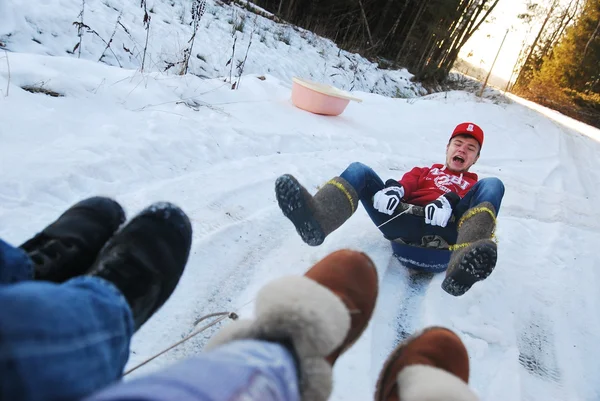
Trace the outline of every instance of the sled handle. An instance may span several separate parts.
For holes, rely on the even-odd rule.
[[[401,202],[399,206],[396,209],[395,213],[410,214],[421,217],[424,217],[425,215],[424,207],[407,203]]]
[[[377,226],[378,229],[404,214],[408,214],[420,217],[424,217],[425,215],[424,207],[407,203],[401,202],[395,211],[393,216],[388,220]],[[454,215],[452,215],[449,220],[449,222],[453,222],[457,220]]]
[[[398,214],[410,214],[421,217],[424,217],[425,215],[424,207],[407,203],[401,202],[399,206],[397,207],[396,212]],[[449,222],[453,222],[456,221],[454,214],[450,216]]]
[[[396,209],[394,213],[394,216],[389,219],[376,227],[380,228],[404,214],[411,214],[417,216],[423,217],[425,216],[423,207],[406,203],[401,202]]]

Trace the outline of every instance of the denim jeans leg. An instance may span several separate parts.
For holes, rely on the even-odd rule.
[[[14,247],[0,239],[0,284],[10,284],[33,279],[33,268],[32,263],[28,255],[21,249]]]
[[[276,343],[254,340],[239,340],[185,360],[171,367],[145,377],[118,384],[89,397],[84,401],[149,400],[160,401],[177,400],[200,401],[229,400],[268,401],[299,401],[298,376],[294,360],[287,348]]]
[[[500,179],[493,177],[485,178],[477,182],[465,196],[464,196],[456,207],[454,213],[458,220],[469,208],[476,206],[485,201],[490,202],[494,207],[496,211],[496,215],[498,215],[505,190],[504,185]]]
[[[30,401],[53,400],[77,400],[119,379],[128,358],[130,340],[133,333],[133,321],[131,311],[125,299],[113,285],[99,278],[87,276],[81,276],[60,284],[32,281],[0,286],[0,344],[0,399],[13,400],[25,399]]]
[[[378,212],[373,206],[372,198],[377,192],[384,188],[384,183],[374,170],[362,163],[353,161],[339,177],[343,178],[354,187],[365,209],[374,223],[378,225],[389,219],[390,216],[386,214]]]

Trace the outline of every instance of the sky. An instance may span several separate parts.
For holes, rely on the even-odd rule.
[[[599,257],[595,250],[600,239],[600,220],[595,203],[600,194],[598,160],[600,131],[516,98],[506,100],[490,89],[482,99],[460,90],[416,97],[422,90],[406,71],[384,71],[356,55],[341,52],[329,41],[258,18],[244,74],[230,78],[227,63],[233,40],[231,19],[246,11],[210,3],[202,22],[197,46],[189,75],[164,71],[165,61],[175,60],[190,34],[185,2],[154,3],[156,25],[151,32],[147,69],[141,72],[141,51],[145,36],[139,8],[132,3],[86,0],[86,23],[104,38],[110,37],[118,15],[130,34],[115,33],[114,66],[97,62],[107,46],[92,34],[84,35],[82,57],[69,53],[78,39],[71,23],[77,19],[79,2],[47,0],[34,8],[18,0],[0,0],[6,13],[0,13],[0,40],[9,50],[0,56],[0,238],[16,245],[23,242],[80,199],[94,195],[109,195],[121,203],[130,217],[152,202],[168,200],[182,207],[190,217],[194,231],[191,258],[172,298],[133,338],[130,368],[196,330],[194,321],[211,312],[234,311],[244,317],[251,317],[254,297],[259,288],[276,277],[302,273],[328,253],[344,248],[358,249],[370,255],[379,273],[380,295],[372,321],[360,340],[335,364],[333,400],[369,400],[384,359],[398,341],[401,331],[415,331],[430,325],[443,325],[458,333],[470,355],[472,389],[484,400],[592,400],[600,398],[597,334],[600,330]],[[494,273],[462,297],[453,298],[440,288],[443,274],[415,287],[406,268],[392,255],[390,243],[376,230],[362,207],[318,248],[305,245],[276,205],[274,183],[279,174],[292,173],[312,192],[356,160],[369,165],[384,179],[397,178],[415,166],[426,166],[443,161],[447,140],[455,124],[473,120],[486,131],[482,155],[473,169],[480,177],[499,177],[507,188],[498,220],[499,259]],[[291,75],[332,83],[364,101],[351,103],[339,117],[318,116],[295,107],[291,101]],[[220,324],[151,362],[131,375],[133,379],[197,354]],[[25,85],[61,93],[60,98],[26,92]],[[251,29],[237,36],[237,49],[247,49]],[[281,31],[288,36],[289,45],[281,41]],[[234,57],[243,61],[245,50]]]
[[[525,11],[525,0],[501,0],[488,18],[474,34],[461,50],[460,56],[475,65],[489,70],[498,53],[497,60],[493,70],[494,74],[507,80],[509,79],[521,50],[523,39],[528,38],[528,26],[518,19],[517,15]],[[502,43],[507,30],[509,30],[506,40]],[[470,58],[469,53],[474,53]]]
[[[496,63],[493,67],[493,73],[498,76],[507,80],[510,78],[524,43],[531,44],[538,32],[542,22],[538,20],[534,20],[531,25],[524,24],[517,16],[522,13],[526,12],[526,0],[501,0],[488,18],[474,34],[461,50],[460,56],[475,65],[487,69],[491,68],[497,54],[498,56]],[[544,0],[537,1],[543,11],[549,9],[550,1]],[[560,0],[559,4],[566,7],[570,2],[570,0]],[[506,40],[502,43],[507,30],[509,31]],[[512,75],[512,80],[516,79],[516,75]],[[472,51],[472,56],[468,56]]]

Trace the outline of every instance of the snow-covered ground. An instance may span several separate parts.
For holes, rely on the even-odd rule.
[[[599,257],[595,248],[600,240],[598,141],[600,131],[575,124],[576,129],[518,103],[484,101],[464,92],[448,92],[405,100],[372,93],[420,92],[407,82],[385,89],[385,80],[411,77],[406,71],[378,71],[375,65],[336,49],[331,42],[289,28],[291,46],[276,43],[270,48],[253,41],[239,90],[231,90],[225,63],[231,55],[231,26],[226,19],[234,8],[210,3],[194,51],[206,55],[206,66],[193,59],[192,73],[204,65],[213,79],[162,72],[158,66],[185,45],[191,28],[173,22],[182,8],[180,1],[154,3],[151,67],[141,74],[137,57],[123,57],[111,66],[96,62],[106,45],[86,33],[81,58],[65,53],[78,40],[72,22],[78,19],[80,2],[47,0],[33,6],[14,0],[0,0],[0,40],[10,51],[0,57],[0,237],[18,245],[76,201],[94,194],[114,196],[131,216],[153,201],[170,200],[187,211],[194,225],[193,253],[177,291],[159,313],[134,337],[130,367],[194,331],[194,320],[211,312],[229,311],[249,314],[256,291],[269,280],[287,274],[301,274],[316,261],[334,250],[347,247],[365,251],[378,266],[381,286],[375,317],[362,338],[336,365],[333,400],[362,400],[371,398],[378,371],[401,331],[413,331],[428,325],[444,325],[458,332],[470,352],[472,386],[483,400],[599,400],[600,352],[596,342],[600,332]],[[494,274],[457,299],[440,290],[441,274],[425,285],[414,285],[362,208],[320,247],[305,246],[278,208],[274,196],[274,179],[284,173],[294,174],[312,191],[354,161],[366,162],[385,178],[398,178],[410,168],[442,161],[450,132],[457,123],[467,120],[480,124],[487,133],[481,159],[472,169],[483,177],[496,176],[504,181],[507,191],[498,221],[499,261]],[[351,89],[349,75],[329,77],[324,69],[349,60],[354,58],[366,77],[353,93],[365,102],[351,103],[340,117],[317,116],[295,108],[290,101],[291,75],[298,75]],[[109,38],[120,10],[125,25],[138,21],[141,27],[128,29],[139,44],[145,41],[139,4],[122,5],[86,0],[86,23],[104,37]],[[207,331],[135,372],[139,376],[201,351],[212,330]],[[26,85],[50,89],[65,96],[56,98],[19,89]],[[268,42],[279,26],[258,16]],[[327,61],[302,38],[303,34],[324,46]],[[238,37],[238,48],[248,47],[249,32]]]

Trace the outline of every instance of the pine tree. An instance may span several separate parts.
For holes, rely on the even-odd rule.
[[[407,68],[421,80],[443,80],[448,74],[457,58],[461,48],[493,10],[500,0],[290,0],[286,2],[279,0],[254,0],[258,5],[274,13],[281,18],[332,39],[342,48],[360,53],[368,57],[375,57],[390,60],[393,65]]]
[[[535,100],[545,103],[562,111],[595,125],[600,124],[600,2],[596,0],[586,0],[584,8],[576,23],[565,30],[565,34],[544,59],[541,68],[534,73],[526,93]]]

